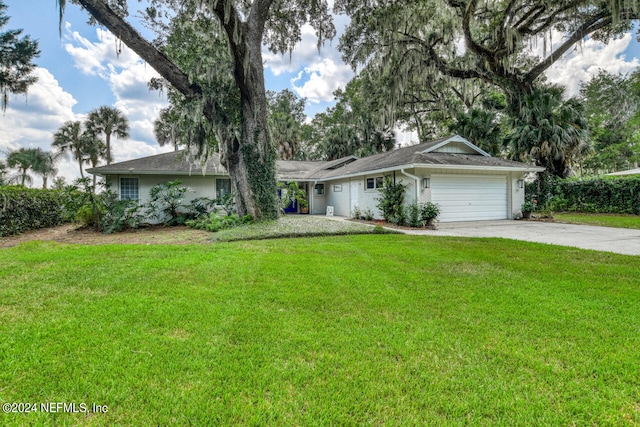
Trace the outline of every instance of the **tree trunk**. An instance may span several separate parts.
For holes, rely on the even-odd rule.
[[[82,159],[79,159],[78,161],[79,165],[80,173],[82,179],[86,178],[84,176],[82,164]]]
[[[112,158],[110,140],[111,134],[109,133],[105,133],[106,157],[106,161],[107,165],[110,165],[112,161]]]
[[[277,217],[277,189],[275,177],[275,149],[271,146],[267,128],[266,100],[261,49],[264,28],[273,0],[254,0],[246,22],[242,22],[240,14],[229,1],[211,2],[212,10],[219,18],[228,36],[235,65],[234,77],[240,89],[242,101],[242,121],[240,142],[234,137],[225,139],[221,144],[221,161],[229,173],[237,204],[239,215],[249,214],[256,219],[269,219]],[[129,24],[120,17],[103,0],[77,0],[98,21],[106,27],[172,84],[174,88],[188,98],[204,97],[202,88],[192,83],[187,74],[154,46],[146,40]],[[217,114],[216,99],[205,99],[205,116],[216,126],[221,125],[221,117]]]
[[[278,216],[277,201],[277,188],[275,176],[276,152],[270,141],[267,120],[267,105],[264,81],[264,74],[261,47],[261,32],[252,33],[250,25],[246,35],[247,43],[235,44],[233,53],[236,58],[235,62],[234,77],[240,89],[242,110],[241,141],[228,140],[222,150],[222,161],[231,178],[232,190],[235,195],[239,215],[250,215],[256,219],[274,219]],[[248,61],[244,61],[244,56],[248,56]]]

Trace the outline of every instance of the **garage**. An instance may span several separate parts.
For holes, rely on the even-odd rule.
[[[491,220],[508,219],[507,178],[503,175],[431,175],[431,195],[432,201],[440,206],[441,212],[438,221],[445,222]]]

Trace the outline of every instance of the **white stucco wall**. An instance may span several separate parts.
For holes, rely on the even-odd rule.
[[[216,178],[228,179],[228,177],[222,176],[204,176],[200,175],[184,176],[169,176],[141,175],[130,174],[132,175],[118,175],[109,177],[109,182],[113,190],[120,196],[120,177],[131,178],[138,178],[139,186],[139,203],[143,204],[149,202],[149,192],[153,186],[161,183],[178,180],[181,181],[182,185],[190,188],[195,191],[185,193],[185,200],[189,201],[199,197],[206,197],[212,199],[216,199]]]
[[[350,184],[349,180],[341,180],[337,181],[332,181],[326,184],[327,206],[334,206],[334,215],[347,217],[351,216],[350,211]]]

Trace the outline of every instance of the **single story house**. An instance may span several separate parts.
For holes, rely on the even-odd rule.
[[[530,172],[542,172],[544,168],[494,157],[460,136],[452,136],[361,158],[350,156],[331,161],[277,161],[277,180],[286,182],[297,181],[300,187],[307,190],[310,214],[325,214],[330,206],[336,216],[350,216],[356,207],[361,211],[371,210],[376,218],[382,218],[378,208],[379,189],[385,176],[408,185],[404,203],[434,202],[440,206],[441,213],[439,218],[441,222],[509,219],[519,218],[524,200],[524,178]],[[203,166],[189,163],[181,151],[177,151],[88,169],[90,173],[104,176],[122,199],[134,199],[144,203],[152,185],[178,179],[196,191],[191,196],[215,198],[231,190],[230,181],[216,154]]]

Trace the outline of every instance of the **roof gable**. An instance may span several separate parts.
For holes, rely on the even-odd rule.
[[[438,143],[432,144],[427,148],[421,152],[422,154],[433,153],[468,154],[475,155],[481,155],[491,157],[488,153],[478,147],[466,139],[458,135],[455,135],[445,139]]]

